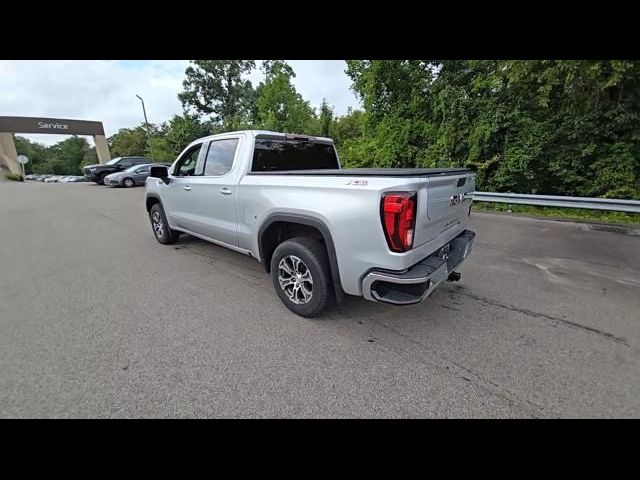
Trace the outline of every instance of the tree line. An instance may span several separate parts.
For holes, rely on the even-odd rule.
[[[344,167],[467,167],[476,171],[478,190],[547,194],[640,198],[640,61],[451,60],[348,60],[345,69],[363,106],[338,117],[327,99],[316,109],[296,91],[292,81],[296,74],[290,65],[280,59],[261,62],[262,80],[255,86],[246,78],[257,66],[254,60],[193,60],[186,69],[183,90],[177,95],[185,111],[161,124],[151,126],[150,143],[144,125],[120,130],[108,139],[112,155],[147,155],[158,161],[172,161],[189,142],[203,136],[226,131],[253,128],[333,137]],[[75,168],[98,159],[84,139],[73,137],[46,149],[19,138],[20,147],[43,148],[42,156],[52,169]],[[33,169],[42,164],[33,158]]]

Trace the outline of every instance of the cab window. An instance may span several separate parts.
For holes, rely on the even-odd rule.
[[[222,176],[229,172],[232,168],[235,154],[238,143],[237,137],[232,139],[226,139],[211,141],[208,148],[204,171],[204,176]]]
[[[198,158],[203,144],[198,144],[188,151],[184,155],[178,162],[176,165],[174,173],[175,176],[193,176],[201,173],[196,173],[196,167],[198,163]]]

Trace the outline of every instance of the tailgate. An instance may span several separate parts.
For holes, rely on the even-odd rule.
[[[466,226],[468,222],[469,209],[472,202],[472,194],[475,189],[475,175],[472,171],[462,173],[443,176],[430,177],[418,193],[419,209],[416,221],[416,237],[414,243],[414,247],[421,245],[434,239],[439,236],[446,237],[445,243],[460,233]],[[423,202],[426,197],[426,206]]]

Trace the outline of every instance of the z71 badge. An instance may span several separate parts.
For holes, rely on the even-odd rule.
[[[366,180],[350,180],[346,185],[362,186],[366,186],[368,185],[368,181]]]

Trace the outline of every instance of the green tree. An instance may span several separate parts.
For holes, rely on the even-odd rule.
[[[330,129],[331,135],[336,145],[339,146],[343,144],[346,140],[358,139],[364,136],[364,112],[361,110],[353,110],[350,106],[345,115],[335,118]]]
[[[334,119],[334,114],[333,109],[327,102],[326,98],[323,98],[320,108],[316,123],[315,134],[326,137],[330,137],[332,133],[333,129]]]
[[[167,141],[174,154],[174,158],[190,143],[195,140],[202,137],[213,134],[217,130],[214,126],[206,122],[202,122],[195,116],[186,113],[183,115],[174,115],[169,121],[165,133]]]
[[[640,61],[559,61],[501,62],[502,72],[515,105],[526,112],[529,122],[545,133],[529,173],[537,181],[546,180],[542,185],[545,190],[578,195],[640,197],[640,114]],[[507,157],[496,173],[497,180],[509,173],[517,159]],[[517,139],[527,135],[532,129],[517,130]]]
[[[353,89],[362,99],[366,114],[363,118],[364,136],[357,142],[350,142],[350,149],[353,155],[352,161],[359,166],[409,167],[419,165],[425,161],[421,158],[430,142],[429,122],[426,114],[432,96],[430,90],[435,67],[432,62],[417,60],[373,61],[347,61],[347,74],[353,79]]]
[[[296,90],[291,81],[295,74],[290,66],[284,61],[274,60],[262,63],[265,71],[265,81],[258,87],[259,95],[256,99],[256,122],[259,128],[292,133],[307,133],[314,128],[313,123],[315,119],[314,112],[308,101],[304,100]]]
[[[156,162],[173,162],[179,154],[188,144],[197,139],[211,134],[218,130],[214,126],[207,122],[201,122],[196,116],[186,113],[182,115],[175,115],[167,122],[159,126],[154,133],[151,141],[153,150],[153,157]]]
[[[80,170],[86,165],[90,165],[99,163],[95,146],[85,149],[82,160],[80,164]]]
[[[331,129],[331,134],[337,149],[342,165],[346,167],[354,167],[368,165],[368,162],[362,160],[368,158],[368,149],[370,148],[364,136],[364,130],[365,116],[364,111],[348,108],[347,113],[334,119]]]
[[[192,60],[185,72],[186,78],[183,82],[184,91],[179,93],[178,97],[186,111],[201,116],[210,116],[214,124],[222,126],[226,130],[233,130],[249,123],[255,99],[253,88],[250,81],[244,78],[255,66],[255,62],[251,60]]]
[[[25,166],[25,171],[28,173],[48,173],[46,171],[48,167],[48,150],[46,146],[37,142],[33,142],[26,138],[19,136],[14,136],[14,141],[18,155],[25,155],[30,160]]]
[[[133,128],[123,128],[107,139],[110,151],[112,157],[125,156],[143,156],[148,155],[148,141],[147,132],[145,126],[141,125]]]
[[[167,140],[166,136],[160,133],[153,136],[150,141],[151,145],[151,149],[147,149],[148,153],[148,157],[155,162],[172,162],[177,158],[171,146]]]
[[[87,155],[89,155],[91,148],[87,140],[83,137],[79,137],[74,135],[54,145],[49,148],[51,172],[55,174],[66,175],[76,175],[82,173],[80,167]]]
[[[640,197],[640,61],[493,61],[479,60],[431,61],[413,60],[408,61],[347,61],[347,74],[352,78],[354,91],[361,97],[365,108],[362,136],[345,142],[349,150],[341,155],[354,165],[369,166],[469,166],[477,171],[477,184],[480,189],[537,193]]]

